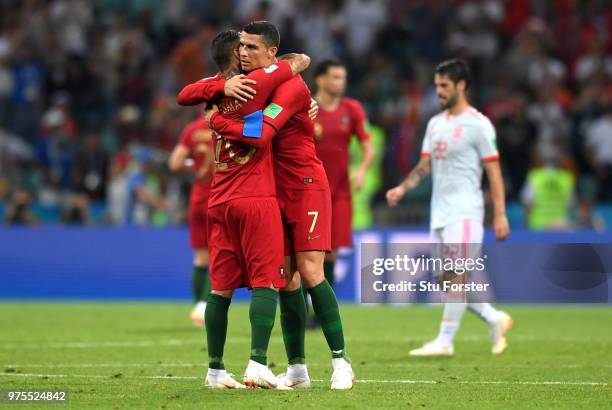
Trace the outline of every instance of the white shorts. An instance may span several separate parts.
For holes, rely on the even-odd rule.
[[[442,258],[448,258],[475,259],[479,257],[481,251],[484,232],[483,223],[468,219],[464,219],[443,227],[435,229],[431,231],[431,238],[434,245],[433,257]],[[443,271],[435,271],[433,275],[440,275]]]

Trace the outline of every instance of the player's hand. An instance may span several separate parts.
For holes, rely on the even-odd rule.
[[[308,113],[309,116],[311,120],[314,120],[318,114],[319,108],[318,104],[315,99],[311,98],[311,102],[310,109]]]
[[[353,173],[351,177],[353,186],[357,190],[359,190],[363,187],[365,179],[366,171],[360,168]]]
[[[256,90],[250,87],[249,84],[256,84],[256,81],[248,78],[243,74],[241,74],[232,77],[225,82],[224,90],[224,94],[228,97],[232,97],[242,102],[245,102],[253,98],[256,93]]]
[[[212,107],[208,107],[205,112],[204,115],[205,120],[207,124],[209,127],[210,129],[210,120],[212,116],[215,112],[218,112],[218,108],[217,105],[212,105]]]
[[[509,227],[509,223],[506,214],[501,214],[494,216],[493,223],[494,231],[496,239],[502,241],[506,239],[509,235],[510,231]]]
[[[406,192],[406,189],[402,186],[400,185],[396,187],[391,189],[386,192],[386,198],[389,206],[391,207],[395,207],[399,202]]]

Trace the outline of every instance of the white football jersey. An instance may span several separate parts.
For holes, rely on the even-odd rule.
[[[431,118],[428,123],[422,148],[421,155],[431,158],[433,189],[431,201],[431,218],[430,225],[432,230],[443,227],[463,219],[471,219],[482,223],[484,218],[484,204],[481,184],[484,161],[498,160],[499,156],[496,144],[496,135],[494,127],[488,118],[474,108],[470,107],[459,115],[453,118],[445,111]]]

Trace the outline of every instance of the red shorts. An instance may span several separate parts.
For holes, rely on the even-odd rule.
[[[281,218],[277,200],[273,197],[263,198],[243,198],[235,199],[208,209],[209,250],[211,263],[210,276],[213,290],[231,290],[242,287],[255,288],[266,287],[284,288],[286,283],[283,267],[283,235]]]
[[[341,247],[352,247],[353,243],[352,238],[352,205],[350,197],[341,197],[332,199],[332,218],[331,239],[332,249],[336,250]]]
[[[191,247],[194,249],[203,249],[208,248],[207,216],[208,208],[207,200],[205,201],[190,202],[189,207],[188,221]]]
[[[289,256],[295,252],[320,250],[325,251],[331,251],[331,196],[329,190],[314,190],[278,189],[277,196],[282,215],[285,239],[285,255]]]

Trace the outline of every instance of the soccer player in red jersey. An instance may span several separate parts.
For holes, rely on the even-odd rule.
[[[212,138],[212,132],[209,128],[203,116],[199,116],[185,127],[169,159],[169,167],[171,171],[176,172],[187,170],[192,170],[195,175],[189,202],[189,229],[191,246],[194,250],[194,265],[192,275],[192,290],[195,305],[190,315],[191,319],[196,326],[203,327],[206,301],[210,292],[208,242],[207,231],[207,213],[211,182],[214,174],[214,148]]]
[[[297,76],[279,86],[275,91],[265,111],[248,114],[243,124],[224,118],[217,113],[209,114],[211,127],[226,137],[255,146],[267,142],[278,130],[278,135],[273,140],[274,160],[277,194],[285,228],[285,267],[290,274],[295,273],[287,286],[280,292],[281,322],[289,363],[288,372],[279,377],[279,383],[292,387],[308,387],[310,383],[304,357],[304,338],[306,322],[306,306],[301,291],[301,277],[311,296],[315,313],[321,322],[323,331],[332,353],[332,389],[350,389],[354,382],[353,371],[345,351],[344,338],[338,304],[332,288],[325,278],[323,270],[325,251],[331,250],[331,196],[323,165],[316,155],[313,133],[313,124],[308,115],[311,96],[307,87],[301,78]],[[269,51],[278,47],[279,33],[270,22],[260,21],[247,24],[241,33],[240,60],[242,69],[247,72],[274,63],[275,55]],[[249,119],[256,115],[260,118],[255,127]]]
[[[256,148],[226,139],[222,134],[215,137],[215,151],[216,169],[208,205],[208,226],[211,266],[211,280],[212,290],[208,300],[205,318],[208,345],[209,365],[206,385],[216,388],[244,388],[225,371],[222,358],[227,330],[227,314],[233,292],[236,288],[247,286],[253,290],[249,314],[251,322],[251,356],[244,377],[244,383],[252,387],[277,388],[276,378],[267,366],[267,350],[276,312],[277,290],[286,284],[283,267],[283,235],[272,166],[272,149],[271,144]],[[257,93],[245,103],[234,98],[223,97],[216,101],[222,114],[229,118],[239,119],[265,105],[273,90],[309,65],[309,57],[297,54],[293,59],[273,64],[252,72],[248,77],[256,82],[250,84]],[[212,56],[222,72],[216,77],[198,82],[200,92],[205,92],[207,83],[216,81],[220,78],[228,79],[239,72],[238,48],[240,35],[234,31],[225,31],[216,36],[211,45]],[[202,94],[191,103],[207,101],[207,95]]]
[[[370,136],[365,127],[367,118],[362,106],[358,101],[344,96],[346,88],[347,74],[345,66],[339,60],[329,59],[320,62],[315,71],[315,79],[317,87],[315,98],[319,105],[319,112],[314,125],[314,132],[318,156],[324,165],[332,194],[332,252],[327,254],[324,266],[325,276],[333,287],[334,281],[334,268],[338,248],[343,247],[352,247],[352,218],[351,189],[349,177],[349,147],[353,134],[357,137],[363,153],[361,162],[352,177],[354,187],[358,190],[363,186],[366,172],[372,161],[373,151]]]

